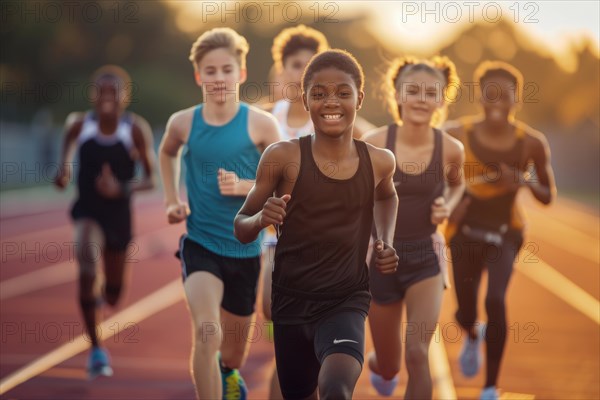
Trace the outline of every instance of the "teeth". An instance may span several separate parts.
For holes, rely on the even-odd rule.
[[[323,115],[325,119],[332,120],[337,120],[341,118],[341,116],[340,114],[336,114],[330,115],[327,114]]]

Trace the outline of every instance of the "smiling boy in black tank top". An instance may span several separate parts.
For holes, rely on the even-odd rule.
[[[368,276],[365,261],[371,227],[374,219],[378,233],[376,266],[383,272],[393,272],[397,265],[397,256],[388,243],[392,242],[397,201],[392,179],[395,163],[391,152],[352,139],[353,123],[364,96],[362,69],[350,54],[338,49],[316,55],[308,65],[302,80],[303,100],[315,127],[315,135],[270,146],[262,156],[255,185],[235,220],[235,234],[241,242],[252,241],[263,228],[272,224],[277,225],[279,233],[273,278],[273,317],[277,366],[283,397],[288,398],[317,398],[317,387],[320,398],[350,398],[362,368],[364,347],[364,323],[369,307]]]

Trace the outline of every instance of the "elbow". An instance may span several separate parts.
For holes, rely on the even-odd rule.
[[[234,227],[233,231],[234,235],[239,242],[243,244],[247,244],[251,242],[245,234],[241,223],[239,215],[234,219]]]

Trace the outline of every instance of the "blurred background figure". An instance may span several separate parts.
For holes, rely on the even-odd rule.
[[[543,134],[514,118],[523,89],[523,75],[511,65],[500,62],[484,62],[477,69],[474,78],[480,89],[479,97],[483,115],[448,124],[448,132],[461,141],[465,147],[466,161],[465,177],[467,184],[465,196],[453,214],[448,229],[458,307],[455,318],[468,333],[460,357],[460,369],[467,378],[476,375],[482,362],[479,343],[486,341],[486,380],[481,396],[481,400],[496,400],[499,396],[496,387],[507,334],[507,319],[505,307],[505,297],[512,272],[514,261],[523,243],[524,216],[515,199],[520,188],[528,189],[536,200],[546,205],[550,204],[557,194],[550,159],[550,149]],[[485,303],[488,320],[486,324],[477,323],[478,290],[484,268],[488,273],[488,285]]]
[[[54,184],[60,189],[65,189],[72,173],[72,156],[76,149],[78,166],[77,181],[78,195],[71,211],[75,227],[76,254],[79,267],[79,302],[92,347],[87,366],[87,370],[90,380],[100,375],[109,376],[113,374],[107,350],[100,346],[96,325],[100,320],[100,307],[105,302],[112,307],[117,304],[125,284],[126,268],[126,252],[132,237],[131,194],[136,191],[148,190],[154,187],[153,175],[154,157],[150,127],[145,119],[132,113],[125,113],[130,94],[127,89],[131,80],[124,70],[115,66],[103,66],[92,75],[93,110],[85,113],[71,113],[67,119],[60,168]],[[144,173],[141,181],[134,181],[136,161],[142,165]],[[98,273],[97,265],[101,255],[104,263],[104,278]]]

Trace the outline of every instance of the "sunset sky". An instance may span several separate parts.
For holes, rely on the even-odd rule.
[[[309,24],[318,7],[321,16],[331,15],[333,19],[353,17],[368,14],[375,20],[369,28],[391,51],[395,47],[394,43],[403,41],[403,48],[415,52],[432,52],[453,39],[455,35],[474,21],[487,21],[491,24],[501,20],[517,22],[519,26],[535,40],[539,40],[552,51],[559,53],[568,48],[571,39],[583,36],[594,38],[597,53],[600,34],[600,3],[594,0],[589,1],[487,1],[452,1],[448,2],[434,1],[375,1],[363,2],[355,1],[317,2],[313,1],[291,2],[303,7],[302,15],[310,18],[300,21]],[[242,22],[245,15],[254,15],[250,3],[260,4],[263,14],[258,23],[268,23],[269,8],[263,2],[181,1],[168,1],[175,9],[179,10],[178,25],[183,30],[196,33],[203,25],[197,22],[204,18],[220,18],[226,24],[233,21],[233,15],[222,15],[222,4],[226,3],[229,10],[238,2]],[[288,16],[293,16],[294,7],[285,7],[285,2],[272,1],[271,11],[276,19],[282,20],[283,9],[288,9]]]

